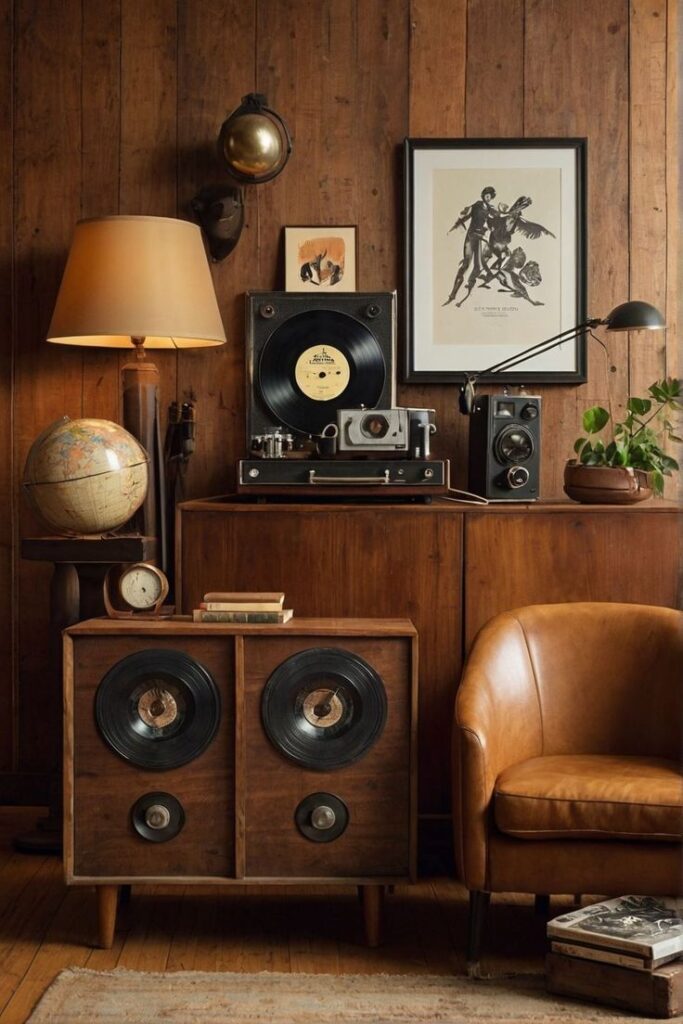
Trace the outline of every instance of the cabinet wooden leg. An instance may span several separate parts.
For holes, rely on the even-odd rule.
[[[118,885],[101,885],[97,887],[98,909],[98,944],[101,948],[108,949],[112,948],[115,929],[119,889]]]
[[[366,944],[371,948],[375,948],[380,944],[382,907],[384,898],[384,885],[364,885],[359,887],[360,895],[363,909]]]

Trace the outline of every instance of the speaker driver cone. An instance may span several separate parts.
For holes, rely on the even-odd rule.
[[[332,842],[343,834],[348,824],[349,814],[346,804],[339,798],[329,793],[319,792],[310,795],[300,802],[295,811],[295,822],[302,835],[315,842],[324,843]]]
[[[220,720],[220,696],[211,675],[199,662],[182,652],[162,649],[136,652],[116,663],[103,678],[96,693],[95,715],[98,728],[106,743],[125,760],[145,769],[166,770],[178,767],[196,758],[208,745],[215,735]]]
[[[183,807],[175,797],[165,792],[150,792],[139,798],[131,809],[131,821],[134,828],[141,837],[149,841],[159,843],[168,841],[176,836],[184,826],[185,818]]]
[[[337,769],[351,764],[363,757],[381,734],[386,720],[387,702],[383,683],[376,671],[361,657],[348,651],[331,648],[314,648],[294,654],[275,669],[264,688],[262,699],[262,720],[266,733],[276,749],[289,759],[306,768],[322,771]]]

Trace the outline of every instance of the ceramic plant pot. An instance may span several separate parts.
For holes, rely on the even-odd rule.
[[[648,499],[653,493],[648,473],[642,470],[624,467],[588,466],[571,459],[565,466],[564,477],[564,490],[569,497],[581,503],[598,504],[632,504]]]

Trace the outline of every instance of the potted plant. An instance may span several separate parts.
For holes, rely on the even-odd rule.
[[[677,461],[665,452],[663,446],[668,441],[681,442],[675,431],[674,417],[683,407],[683,381],[675,378],[666,378],[651,385],[645,398],[630,397],[627,403],[627,414],[621,422],[614,422],[609,411],[600,406],[590,407],[583,415],[583,429],[588,436],[580,436],[573,445],[577,457],[565,465],[565,491],[569,497],[584,503],[632,503],[649,498],[652,494],[663,495],[664,479],[679,468]],[[611,424],[611,438],[594,438]]]

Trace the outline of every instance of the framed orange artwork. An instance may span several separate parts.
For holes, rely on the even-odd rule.
[[[357,235],[356,226],[288,226],[284,228],[285,248],[285,290],[295,292],[320,292],[326,290],[355,291],[357,287]]]

